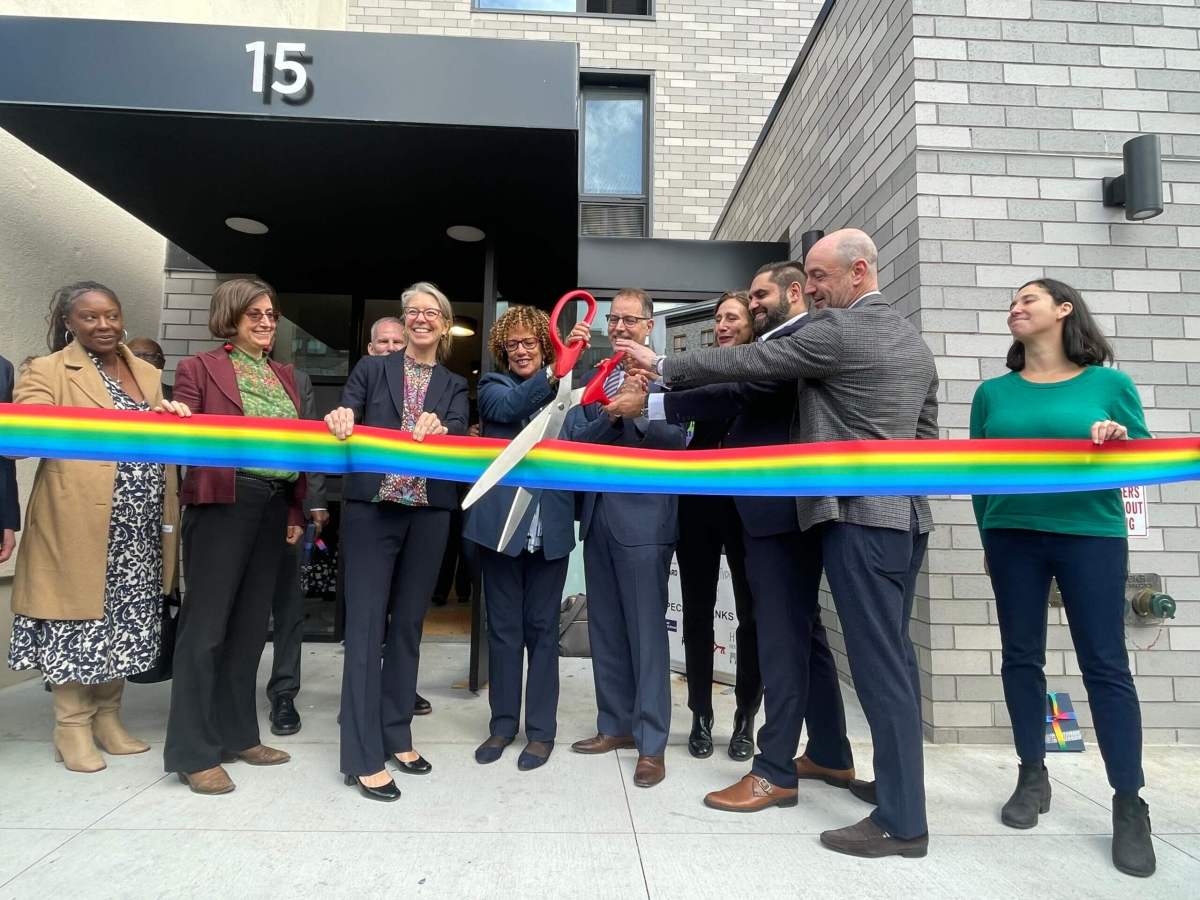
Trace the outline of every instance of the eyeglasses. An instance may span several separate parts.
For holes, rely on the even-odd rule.
[[[252,323],[257,324],[265,318],[272,323],[277,323],[281,317],[279,313],[273,310],[264,311],[255,309],[245,311],[244,316]]]
[[[414,320],[418,318],[422,318],[428,321],[435,322],[443,318],[443,314],[440,309],[432,308],[423,309],[419,308],[409,308],[404,310],[404,314],[407,319]]]
[[[512,340],[504,342],[504,349],[509,353],[515,352],[521,348],[530,351],[537,349],[541,342],[536,338],[524,338],[526,339]]]
[[[135,352],[133,356],[146,362],[156,365],[166,362],[163,354],[148,352]]]
[[[619,323],[623,324],[626,328],[634,328],[639,322],[651,320],[652,317],[647,317],[628,315],[621,316],[619,315],[608,315],[606,318],[609,326],[614,327]]]

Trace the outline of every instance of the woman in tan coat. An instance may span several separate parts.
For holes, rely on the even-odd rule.
[[[150,747],[127,734],[117,715],[126,678],[154,665],[160,652],[162,595],[174,577],[179,502],[162,465],[149,463],[105,463],[43,459],[36,474],[17,560],[12,596],[14,617],[9,663],[14,670],[39,669],[54,695],[56,758],[73,771],[94,772],[106,767],[95,745],[112,754],[144,753]],[[34,359],[14,387],[16,403],[166,412],[184,417],[191,414],[185,405],[162,400],[159,370],[135,357],[120,343],[124,329],[119,301],[111,290],[95,282],[83,282],[58,290],[50,308],[49,355]]]

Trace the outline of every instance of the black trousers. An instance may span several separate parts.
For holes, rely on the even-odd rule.
[[[844,635],[852,676],[872,737],[878,806],[871,816],[878,826],[899,838],[910,839],[927,833],[923,771],[923,744],[920,689],[916,657],[909,631],[916,580],[927,546],[928,534],[918,534],[915,511],[908,531],[835,522],[820,526],[823,561]]]
[[[412,750],[411,730],[423,623],[444,551],[450,519],[448,510],[346,500],[342,512],[342,555],[345,584],[345,647],[341,709],[341,772],[351,775],[369,775],[381,770],[388,755]]]
[[[305,616],[305,600],[300,587],[301,541],[293,545],[286,544],[281,560],[272,602],[273,655],[271,673],[265,693],[273,703],[277,697],[294,698],[300,691],[302,646]]]
[[[751,770],[774,784],[790,788],[798,784],[793,761],[803,726],[807,726],[808,742],[804,753],[816,764],[833,769],[850,769],[853,765],[837,669],[820,616],[819,595],[822,566],[820,538],[816,533],[797,530],[769,536],[744,535],[747,574],[755,600],[759,655],[765,689],[765,721],[757,736],[759,750]]]
[[[236,479],[236,503],[191,505],[185,509],[182,524],[183,564],[186,589],[177,626],[173,679],[164,754],[165,771],[192,773],[219,765],[222,751],[238,752],[260,744],[256,697],[257,670],[265,644],[271,601],[287,534],[287,486],[241,476]]]
[[[1013,529],[985,529],[982,538],[996,600],[1002,644],[1002,679],[1017,752],[1022,762],[1037,764],[1045,757],[1046,681],[1044,671],[1047,634],[1046,601],[1052,576],[1057,578],[1110,786],[1117,792],[1137,792],[1144,784],[1142,765],[1142,728],[1138,697],[1129,666],[1124,624],[1127,542],[1126,538],[1085,536]]]
[[[490,735],[514,738],[519,729],[522,677],[525,673],[525,735],[530,741],[553,741],[556,736],[556,720],[559,692],[558,628],[562,597],[569,558],[547,560],[541,551],[511,557],[481,546],[489,646],[489,701],[491,709]],[[523,673],[526,651],[528,655],[528,672]]]
[[[688,688],[688,707],[697,715],[712,717],[713,647],[715,639],[713,617],[716,602],[720,560],[723,550],[730,570],[738,620],[735,692],[738,709],[750,713],[757,710],[762,694],[762,686],[754,609],[744,561],[741,521],[735,504],[730,497],[685,495],[679,498],[679,538],[675,551],[679,569],[683,611],[683,637]]]

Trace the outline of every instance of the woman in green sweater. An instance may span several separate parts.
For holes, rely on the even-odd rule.
[[[1114,790],[1112,860],[1127,875],[1149,876],[1155,868],[1148,809],[1137,793],[1143,785],[1140,711],[1124,640],[1125,583],[1127,572],[1127,537],[1120,491],[1116,489],[1068,494],[975,496],[974,505],[995,597],[1002,644],[1002,681],[1020,763],[1017,788],[1002,810],[1002,822],[1014,828],[1031,828],[1050,807],[1051,788],[1044,762],[1046,610],[1051,578],[1057,578],[1109,781]],[[1008,374],[983,382],[973,398],[970,428],[971,438],[1086,438],[1095,443],[1149,437],[1136,387],[1125,373],[1105,365],[1113,361],[1113,352],[1077,291],[1062,282],[1042,278],[1020,287],[1010,306],[1008,325],[1015,341],[1007,354]]]

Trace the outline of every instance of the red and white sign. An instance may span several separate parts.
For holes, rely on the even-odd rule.
[[[1143,537],[1148,535],[1148,522],[1146,492],[1145,487],[1127,487],[1121,489],[1122,500],[1127,528],[1128,536],[1133,537]]]

